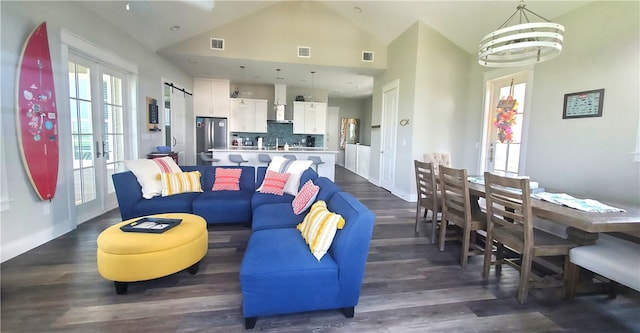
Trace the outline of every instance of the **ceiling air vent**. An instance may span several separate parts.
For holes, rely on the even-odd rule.
[[[310,58],[310,47],[300,46],[298,48],[298,57],[306,58]]]
[[[374,62],[374,52],[370,51],[363,51],[362,54],[362,62]]]
[[[216,38],[211,38],[210,43],[211,41],[210,48],[213,50],[224,50],[224,39]]]

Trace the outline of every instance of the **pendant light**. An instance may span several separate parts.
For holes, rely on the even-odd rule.
[[[524,1],[520,1],[515,11],[497,30],[486,35],[480,40],[478,55],[478,63],[483,66],[490,67],[509,67],[529,65],[549,60],[559,55],[562,49],[564,33],[564,27],[560,24],[551,22],[543,17],[527,9]],[[530,22],[527,12],[545,21],[543,22]],[[518,13],[519,23],[515,25],[509,26],[510,22]]]
[[[311,94],[311,102],[310,107],[311,109],[315,109],[314,100],[314,96],[313,98],[314,92],[314,76],[316,72],[315,71],[311,71],[311,83],[312,87]]]
[[[241,72],[241,82],[245,81],[244,80],[244,72],[245,66],[243,65],[240,66]],[[239,104],[243,106],[247,105],[246,104],[244,100],[244,98],[242,98],[240,103]]]

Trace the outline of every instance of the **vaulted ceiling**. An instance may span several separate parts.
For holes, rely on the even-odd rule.
[[[350,1],[337,0],[333,1],[313,1],[325,5],[357,26],[367,31],[387,45],[414,23],[420,20],[427,24],[467,52],[475,54],[478,43],[482,36],[500,26],[514,11],[520,1]],[[78,1],[84,6],[103,18],[153,51],[158,51],[192,37],[217,28],[243,17],[259,12],[284,0],[268,1],[226,1],[184,0],[180,1]],[[253,83],[274,82],[276,74],[273,63],[253,62],[245,60],[237,61],[230,59],[223,60],[217,59],[218,71],[204,61],[201,68],[175,63],[193,77],[201,77],[203,72],[210,71],[225,73],[223,78],[235,81],[240,80],[241,72],[227,70],[242,65],[253,68],[254,73],[242,78]],[[366,73],[368,77],[363,79],[362,70],[351,68],[321,68],[330,73],[332,82],[317,82],[317,88],[325,88],[331,95],[333,91],[340,91],[339,96],[350,97],[370,94],[373,81],[369,76],[376,73]],[[592,1],[539,1],[531,0],[526,2],[527,8],[550,20]],[[308,79],[310,70],[317,70],[317,66],[278,64],[285,69],[292,82],[300,82]],[[170,27],[180,27],[175,32]]]

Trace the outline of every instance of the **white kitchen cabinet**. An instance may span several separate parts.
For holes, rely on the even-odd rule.
[[[369,171],[371,150],[370,146],[363,145],[359,144],[346,144],[345,151],[345,168],[367,179],[369,178]]]
[[[231,100],[231,111],[229,115],[229,126],[230,132],[267,133],[267,100],[263,99],[242,99],[236,98]]]
[[[293,134],[310,134],[325,135],[326,123],[327,107],[326,103],[312,102],[293,102],[294,106],[293,119]]]
[[[230,105],[230,100],[229,96],[230,92],[230,82],[227,80],[201,79],[194,79],[194,90],[193,97],[194,113],[196,116],[213,117],[221,117],[225,118],[229,117]]]

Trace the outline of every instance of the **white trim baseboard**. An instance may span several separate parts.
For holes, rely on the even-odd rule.
[[[7,242],[2,245],[1,261],[4,262],[28,251],[59,237],[73,230],[73,228],[67,228],[76,223],[68,221],[65,223],[60,223],[53,227],[38,230],[37,232],[33,233],[26,237],[11,242]],[[63,229],[62,227],[68,227]]]

